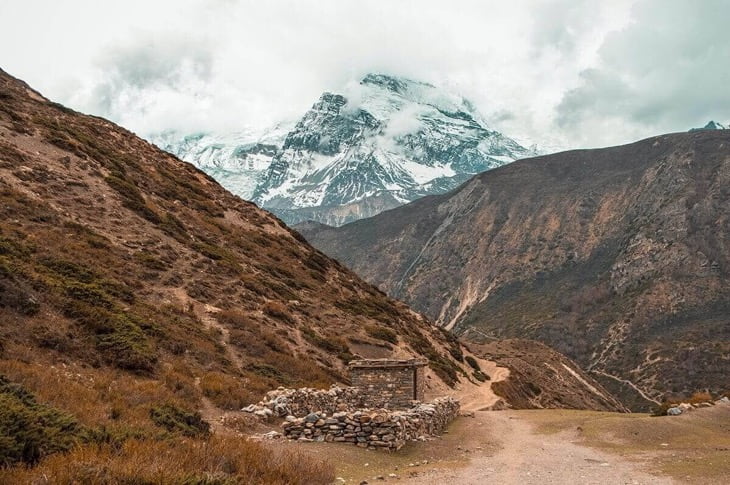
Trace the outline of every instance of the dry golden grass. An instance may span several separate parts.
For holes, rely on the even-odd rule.
[[[146,428],[150,427],[149,414],[150,407],[156,404],[167,402],[179,403],[188,408],[198,407],[198,401],[196,395],[191,399],[182,399],[157,379],[139,377],[114,369],[89,369],[74,365],[52,366],[42,363],[24,363],[16,361],[0,360],[0,372],[14,382],[22,385],[36,396],[39,401],[70,413],[78,418],[80,422],[88,426],[108,426],[122,420],[126,426]]]
[[[697,404],[705,402],[709,402],[713,400],[712,395],[708,392],[694,392],[687,402],[691,404]]]
[[[265,383],[260,386],[256,385],[257,381],[244,380],[225,374],[218,372],[208,372],[201,377],[200,382],[200,387],[204,395],[209,398],[217,406],[222,409],[231,410],[239,409],[248,404],[257,402],[262,398],[265,391],[270,389]]]
[[[245,439],[229,437],[215,437],[205,441],[186,439],[159,441],[128,440],[119,448],[108,445],[93,445],[80,447],[66,454],[58,454],[48,458],[35,468],[29,469],[20,468],[0,470],[0,483],[14,483],[69,485],[83,483],[106,485],[123,483],[136,484],[174,485],[181,484],[330,484],[334,478],[333,469],[322,461],[307,457],[297,452],[285,453]]]

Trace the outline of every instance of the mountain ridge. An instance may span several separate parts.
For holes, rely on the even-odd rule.
[[[435,362],[431,383],[436,386],[460,381],[459,345],[406,306],[388,298],[312,247],[274,216],[226,192],[211,177],[101,118],[86,116],[46,100],[19,81],[0,70],[0,164],[3,220],[0,230],[0,313],[4,317],[2,359],[11,359],[31,349],[44,359],[63,359],[75,365],[94,365],[106,369],[155,376],[167,365],[189,366],[198,377],[206,375],[232,384],[235,379],[250,383],[234,391],[228,405],[259,398],[263,390],[280,385],[322,385],[337,381],[346,382],[345,365],[352,357],[421,356],[426,351]],[[398,346],[373,338],[378,329],[392,334]],[[189,405],[201,397],[196,391]]]
[[[728,273],[730,265],[727,179],[730,175],[730,135],[722,129],[657,136],[620,147],[592,150],[576,150],[520,161],[477,175],[452,193],[421,199],[405,206],[337,228],[301,228],[310,242],[355,270],[372,283],[467,338],[479,340],[478,330],[492,337],[529,337],[549,344],[589,369],[607,386],[640,410],[652,405],[622,381],[630,381],[654,400],[665,394],[729,387],[727,350],[729,343],[726,301],[730,288]],[[680,360],[691,368],[686,374],[670,363]]]

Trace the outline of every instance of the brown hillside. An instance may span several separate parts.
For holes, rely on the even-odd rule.
[[[338,228],[303,228],[305,236],[316,246],[349,266],[364,278],[466,338],[478,341],[490,337],[524,337],[541,340],[580,363],[605,385],[641,409],[666,393],[689,393],[700,388],[723,392],[730,384],[730,130],[718,130],[660,136],[625,146],[595,150],[581,150],[524,160],[479,175],[448,195],[424,198],[406,206]]]
[[[463,374],[459,344],[401,303],[391,299],[312,247],[272,215],[230,194],[203,173],[104,119],[82,115],[49,101],[19,81],[0,70],[0,344],[0,377],[8,378],[7,400],[36,409],[18,396],[29,391],[38,401],[70,413],[83,428],[117,429],[123,438],[146,436],[156,428],[153,407],[167,403],[186,411],[209,408],[236,409],[261,397],[264,391],[277,386],[326,386],[335,381],[348,382],[343,368],[352,357],[427,356],[434,388],[454,384]]]
[[[583,409],[613,411],[628,411],[625,407],[600,384],[582,370],[574,362],[540,342],[523,339],[508,339],[480,344],[472,344],[471,349],[476,354],[510,370],[507,379],[492,384],[492,390],[514,409],[541,409],[546,408],[569,409]]]

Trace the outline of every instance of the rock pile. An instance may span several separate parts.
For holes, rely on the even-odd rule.
[[[688,403],[684,402],[680,403],[675,406],[671,407],[666,410],[666,414],[669,416],[675,416],[683,414],[698,408],[711,407],[715,405],[726,405],[730,404],[730,399],[726,396],[722,398],[715,401],[709,401],[697,403]]]
[[[359,390],[353,387],[341,387],[333,384],[329,390],[307,388],[289,389],[281,387],[267,393],[264,399],[257,404],[253,404],[242,409],[264,419],[274,416],[280,417],[289,416],[302,417],[314,412],[320,412],[330,414],[343,411],[351,411],[362,406]]]
[[[321,412],[312,412],[301,418],[290,416],[282,423],[283,433],[285,437],[302,441],[320,441],[352,443],[364,448],[372,447],[396,450],[401,448],[407,441],[424,440],[443,431],[444,427],[459,414],[459,402],[452,398],[438,398],[430,404],[420,404],[410,409],[399,411],[377,410],[338,411],[333,413]]]

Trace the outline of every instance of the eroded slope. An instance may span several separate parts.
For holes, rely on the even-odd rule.
[[[467,338],[479,341],[485,337],[528,337],[543,341],[594,372],[594,376],[642,409],[664,393],[686,393],[705,388],[720,392],[730,386],[730,305],[730,134],[722,130],[660,136],[622,147],[568,152],[522,161],[477,176],[450,194],[428,198],[340,228],[315,228],[304,232],[311,242],[387,292]]]

